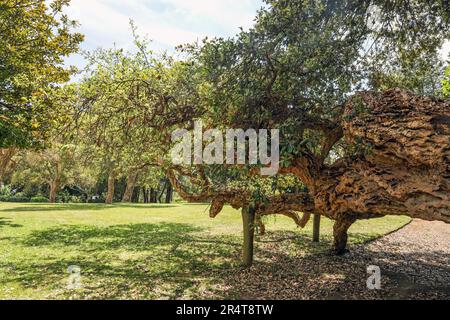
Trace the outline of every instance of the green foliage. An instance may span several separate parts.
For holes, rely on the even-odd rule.
[[[444,96],[446,97],[450,97],[450,65],[449,65],[446,70],[445,74],[445,78],[446,79],[442,80],[442,91]]]
[[[84,39],[81,34],[70,32],[76,23],[63,14],[63,8],[69,4],[69,0],[55,0],[50,2],[42,0],[2,0],[0,4],[0,142],[0,148],[12,146],[26,147],[41,143],[45,140],[53,107],[51,99],[51,91],[56,89],[57,85],[67,81],[74,70],[64,68],[64,58],[77,51],[79,43]]]
[[[421,94],[435,94],[439,87],[442,64],[437,53],[448,36],[449,23],[448,6],[442,1],[294,1],[275,0],[267,2],[268,6],[259,12],[255,25],[250,31],[243,31],[234,38],[205,40],[201,45],[187,46],[182,49],[192,54],[191,58],[204,82],[200,90],[206,111],[203,117],[207,123],[220,123],[229,127],[252,128],[282,128],[282,163],[288,166],[295,157],[321,153],[320,145],[324,142],[321,133],[341,116],[343,104],[355,91],[363,89],[383,90],[397,86],[409,89]]]
[[[57,196],[57,203],[83,203],[85,202],[83,198],[81,197],[70,194],[67,190],[63,189],[65,190],[60,191]]]
[[[0,196],[5,197],[11,196],[12,194],[11,186],[5,185],[1,185],[0,188]]]
[[[14,195],[0,196],[0,202],[10,202],[23,203],[30,202],[30,198],[17,194],[19,195]]]
[[[47,203],[49,202],[48,198],[41,196],[35,196],[30,199],[30,202],[35,203]]]

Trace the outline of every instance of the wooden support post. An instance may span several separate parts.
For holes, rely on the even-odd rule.
[[[255,211],[253,207],[244,206],[242,210],[243,230],[244,241],[243,242],[243,265],[248,268],[252,266],[253,262],[254,246],[255,220]]]
[[[313,242],[319,242],[320,240],[320,226],[321,216],[318,214],[314,214],[313,229]]]

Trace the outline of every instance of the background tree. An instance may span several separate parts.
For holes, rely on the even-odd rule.
[[[122,201],[129,202],[138,177],[136,172],[160,165],[169,153],[171,132],[180,123],[191,121],[190,113],[194,109],[191,100],[196,98],[192,69],[189,64],[175,60],[165,54],[156,54],[149,49],[149,41],[140,39],[137,35],[135,27],[131,24],[134,35],[137,52],[131,53],[120,49],[100,50],[88,55],[91,71],[81,85],[83,105],[81,113],[75,112],[77,118],[83,124],[86,139],[96,146],[102,153],[106,169],[109,173],[106,202],[111,204],[114,192],[114,181],[124,174],[129,182]],[[166,187],[169,201],[172,195],[170,184],[167,180]]]
[[[83,39],[82,34],[70,32],[76,23],[63,14],[63,7],[69,4],[69,0],[60,0],[52,1],[48,4],[43,0],[5,0],[0,3],[0,69],[0,148],[15,147],[29,147],[44,140],[49,126],[49,120],[52,104],[48,97],[49,92],[57,85],[68,81],[73,69],[64,67],[64,58],[77,51],[79,44]]]
[[[23,151],[22,158],[14,175],[12,180],[13,184],[29,186],[46,184],[48,187],[48,194],[49,202],[56,203],[58,192],[65,186],[69,184],[74,184],[77,177],[77,173],[74,160],[75,146],[71,145],[55,144],[52,148],[48,148],[44,150],[34,151]]]

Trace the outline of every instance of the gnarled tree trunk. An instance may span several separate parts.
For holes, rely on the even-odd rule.
[[[317,211],[337,221],[335,228],[335,248],[338,253],[342,253],[346,243],[346,231],[356,219],[372,218],[387,215],[405,215],[426,220],[437,220],[450,223],[450,102],[426,97],[418,97],[402,90],[391,90],[383,94],[365,93],[353,98],[346,106],[343,123],[344,137],[349,144],[361,149],[357,156],[340,160],[336,163],[322,171],[320,177],[314,184],[314,202]]]
[[[333,245],[335,251],[337,255],[342,255],[347,252],[348,230],[351,226],[357,219],[350,214],[344,214],[336,220],[333,229],[334,241]]]
[[[49,202],[51,203],[55,203],[56,201],[56,200],[57,193],[59,186],[57,181],[52,181],[50,184],[49,198]]]

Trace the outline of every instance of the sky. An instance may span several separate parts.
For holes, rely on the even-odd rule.
[[[153,48],[157,50],[173,50],[175,46],[200,40],[207,36],[212,37],[216,36],[225,37],[232,36],[239,32],[239,27],[247,29],[252,26],[257,11],[263,4],[262,0],[125,0],[72,0],[70,6],[65,11],[71,19],[77,20],[81,25],[77,30],[85,35],[85,40],[82,46],[82,50],[90,51],[99,47],[106,48],[112,47],[115,43],[118,48],[133,49],[129,20],[133,19],[138,28],[138,34],[153,40]],[[65,64],[78,66],[81,70],[85,64],[80,55],[72,55]]]

